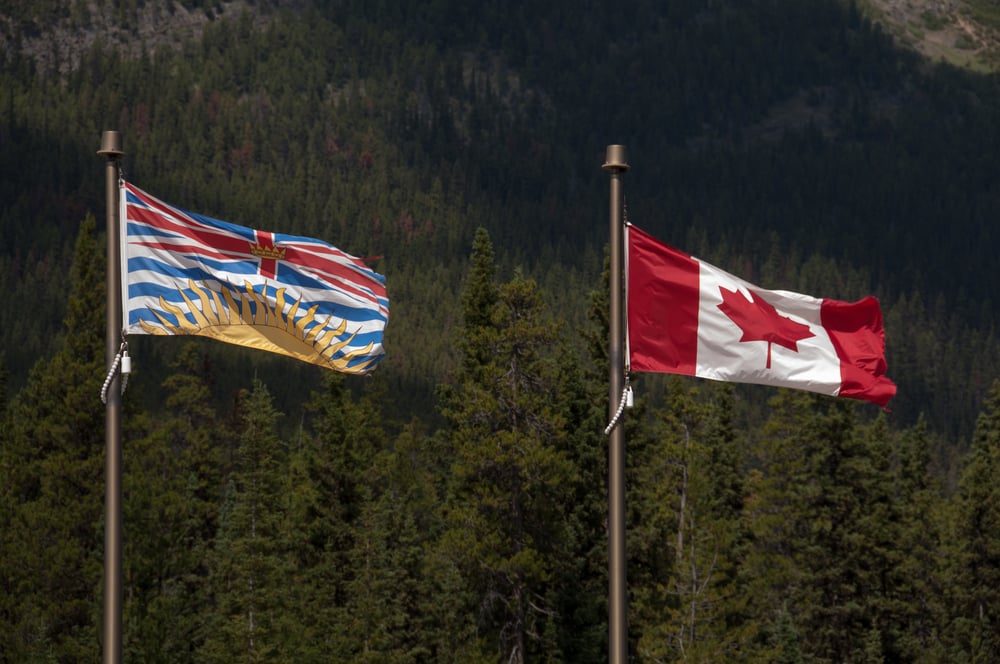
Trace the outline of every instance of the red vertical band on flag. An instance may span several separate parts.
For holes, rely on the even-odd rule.
[[[260,259],[260,263],[259,270],[261,275],[269,279],[275,279],[277,272],[277,259],[278,251],[275,246],[273,233],[268,231],[254,230],[257,242],[251,246],[251,253]]]
[[[821,310],[822,322],[840,359],[842,383],[838,396],[866,400],[885,408],[896,392],[896,385],[884,375],[887,368],[885,357],[885,339],[879,302],[870,296],[853,303],[824,299]]]
[[[699,282],[700,265],[696,259],[659,241],[633,226],[628,227],[628,280],[627,309],[630,364],[631,370],[695,375],[698,344]]]

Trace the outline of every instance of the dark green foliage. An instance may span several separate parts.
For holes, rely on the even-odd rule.
[[[28,382],[10,405],[10,418],[0,451],[4,505],[3,541],[0,558],[0,581],[5,591],[0,602],[0,651],[13,662],[53,658],[58,661],[95,660],[100,656],[96,636],[100,618],[99,587],[103,541],[102,519],[104,462],[104,419],[99,397],[105,372],[104,345],[103,251],[98,248],[93,217],[86,218],[80,227],[70,277],[64,342],[54,357],[36,363]]]
[[[855,405],[806,394],[784,393],[772,402],[773,413],[764,434],[746,505],[751,537],[746,569],[750,592],[748,610],[763,623],[764,646],[775,656],[789,657],[788,637],[795,633],[796,647],[804,657],[826,661],[929,661],[942,656],[942,567],[938,558],[943,549],[936,513],[943,504],[928,475],[929,459],[923,429],[916,429],[894,442],[882,418],[863,426],[855,420]]]
[[[163,381],[168,393],[165,412],[151,422],[149,435],[127,437],[124,456],[123,522],[126,533],[145,533],[144,537],[127,537],[124,559],[126,654],[146,662],[192,661],[203,638],[201,608],[211,601],[206,582],[212,543],[217,533],[219,510],[224,488],[223,479],[232,467],[235,437],[210,405],[211,368],[199,344],[187,343],[171,363],[174,372]]]
[[[769,644],[773,659],[778,664],[803,664],[804,659],[801,651],[800,636],[792,618],[786,607],[782,607]]]
[[[275,9],[281,3],[257,2],[244,14],[200,2],[187,9],[211,10],[201,35],[173,49],[154,44],[134,57],[100,46],[80,52],[77,67],[62,53],[63,75],[10,51],[0,69],[0,133],[6,149],[0,163],[0,224],[7,240],[0,254],[0,285],[17,301],[32,300],[33,317],[0,312],[0,342],[12,372],[11,389],[20,389],[34,360],[54,350],[53,335],[62,316],[59,275],[68,266],[73,222],[96,205],[101,177],[93,155],[101,118],[125,133],[126,177],[176,204],[240,223],[322,237],[358,255],[381,256],[394,305],[384,366],[408,416],[433,412],[433,389],[455,366],[450,334],[457,324],[460,257],[480,224],[491,232],[501,265],[521,264],[551,295],[555,312],[577,326],[584,319],[585,296],[596,279],[605,227],[593,221],[604,205],[600,155],[606,141],[625,141],[637,168],[627,178],[631,218],[656,234],[762,284],[851,299],[873,291],[882,298],[888,321],[890,374],[903,385],[893,411],[908,425],[924,412],[935,441],[935,462],[954,472],[951,449],[970,436],[976,410],[1000,362],[993,334],[992,211],[998,207],[994,173],[996,131],[990,110],[999,100],[996,79],[939,68],[920,68],[848,2],[644,3],[619,8],[486,2],[472,9],[454,0],[428,3],[342,1]],[[45,1],[4,9],[13,26],[87,25],[76,2],[66,12]],[[158,1],[114,4],[118,38],[131,34],[148,13],[169,27],[176,16]],[[281,409],[295,405],[273,361],[254,359]],[[162,351],[150,350],[145,367],[164,370]],[[595,126],[613,126],[614,138],[595,136]],[[921,315],[912,302],[936,303]],[[319,379],[299,372],[314,390]],[[217,362],[232,351],[212,350]],[[154,385],[147,404],[160,402]]]
[[[130,339],[138,368],[125,401],[125,654],[134,661],[600,662],[606,658],[607,275],[601,275],[606,177],[599,169],[605,143],[625,142],[633,168],[626,178],[630,219],[662,238],[762,285],[846,299],[877,293],[885,310],[890,374],[901,387],[891,413],[810,395],[751,387],[633,376],[638,406],[627,412],[630,651],[634,660],[782,662],[974,662],[998,652],[996,444],[1000,355],[995,334],[998,80],[912,60],[850,2],[785,0],[638,2],[628,4],[357,0],[252,3],[238,16],[220,2],[6,3],[0,24],[0,285],[9,302],[0,315],[0,661],[95,661],[99,654],[104,426],[98,395],[105,370],[103,254],[92,215],[102,212],[97,140],[104,127],[125,133],[125,177],[180,206],[242,224],[320,237],[371,261],[387,278],[392,303],[385,362],[371,379],[324,375],[315,367],[222,345],[142,338]],[[23,48],[55,26],[96,30],[105,10],[115,23],[104,42],[71,55],[60,47],[34,61]],[[138,37],[147,10],[167,26],[171,17],[206,19],[199,33],[165,46]],[[147,52],[125,55],[116,42],[143,43]]]
[[[583,360],[535,283],[518,272],[501,282],[488,232],[477,232],[463,295],[455,378],[441,389],[443,427],[435,431],[414,419],[393,436],[385,428],[394,397],[380,373],[363,381],[328,373],[298,426],[284,427],[269,391],[257,380],[226,413],[211,407],[214,372],[203,343],[177,346],[161,415],[150,417],[127,406],[125,458],[125,653],[144,661],[231,661],[234,652],[251,661],[328,662],[331,653],[358,661],[602,661],[606,653],[606,552],[603,427],[607,412],[599,338],[606,327],[600,295],[578,342],[592,347]],[[772,399],[767,425],[744,432],[734,422],[745,393],[728,385],[668,380],[662,407],[628,410],[630,636],[636,661],[976,661],[995,649],[993,533],[996,386],[985,404],[953,502],[938,489],[926,425],[894,432],[887,416],[864,420],[865,405],[805,393],[781,392]],[[4,656],[19,662],[98,656],[102,423],[94,406],[103,373],[100,274],[93,219],[81,225],[71,284],[64,349],[40,366],[7,408],[3,433],[0,574]]]
[[[940,483],[932,477],[930,447],[925,423],[921,420],[918,424],[895,437],[896,458],[893,465],[895,481],[895,496],[900,522],[895,531],[898,550],[889,580],[888,595],[886,599],[888,642],[896,651],[896,657],[905,661],[931,661],[948,659],[941,648],[948,631],[941,622],[947,611],[946,603],[948,579],[947,557],[941,554],[946,550],[946,528],[943,523],[945,506]],[[884,429],[873,433],[885,435]]]
[[[747,650],[748,637],[752,632],[743,609],[746,599],[739,587],[739,571],[745,548],[741,519],[744,491],[742,447],[730,425],[732,390],[708,388],[711,396],[704,398],[678,378],[669,382],[667,402],[661,413],[655,441],[645,449],[636,481],[640,490],[635,492],[639,526],[633,539],[641,548],[639,554],[652,567],[632,580],[635,596],[632,630],[639,635],[636,652],[645,661],[692,659],[696,661],[728,660]]]
[[[239,445],[236,451],[235,467],[228,484],[218,519],[218,528],[207,563],[208,573],[206,581],[211,593],[211,610],[204,613],[197,659],[208,662],[230,661],[234,656],[249,662],[270,661],[283,654],[295,660],[295,646],[303,644],[302,621],[286,624],[294,609],[290,598],[294,568],[288,558],[284,497],[288,492],[287,477],[279,471],[287,465],[284,449],[276,434],[277,413],[264,386],[258,382],[240,401]]]
[[[499,657],[520,663],[542,654],[557,657],[556,630],[560,618],[554,610],[551,580],[558,575],[570,537],[564,520],[577,471],[560,444],[567,430],[558,402],[559,367],[548,348],[558,342],[558,327],[549,319],[536,284],[520,275],[500,286],[495,285],[492,248],[487,234],[480,229],[473,247],[472,270],[463,293],[462,365],[454,388],[444,400],[452,462],[447,528],[442,542],[456,555],[458,569],[477,598],[472,608],[479,616],[479,628]]]
[[[380,448],[361,476],[367,488],[367,498],[359,515],[351,525],[355,535],[353,547],[346,561],[350,580],[345,588],[350,619],[349,637],[359,647],[355,658],[359,661],[403,663],[421,661],[434,651],[432,632],[441,628],[423,614],[436,600],[426,586],[426,548],[440,530],[439,518],[435,508],[436,498],[427,468],[422,461],[424,441],[412,432],[400,437],[394,449]]]
[[[1000,650],[1000,617],[997,612],[1000,601],[998,590],[1000,563],[1000,492],[997,487],[997,474],[1000,470],[1000,381],[994,383],[977,424],[967,465],[963,470],[955,506],[954,520],[956,552],[953,592],[955,602],[952,627],[955,639],[971,661],[986,661]]]

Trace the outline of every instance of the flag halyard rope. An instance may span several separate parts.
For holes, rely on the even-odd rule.
[[[618,407],[615,414],[605,429],[603,434],[609,435],[618,422],[625,408],[632,406],[632,392],[628,377],[626,376],[625,386],[622,393]]]
[[[128,353],[128,345],[127,341],[123,340],[119,350],[115,357],[106,377],[101,390],[101,400],[103,404],[107,405],[107,396],[108,390],[117,372],[121,369],[122,376],[121,393],[124,394],[127,386],[128,377],[131,372],[131,359]]]

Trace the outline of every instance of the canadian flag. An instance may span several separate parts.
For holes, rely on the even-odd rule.
[[[896,392],[896,385],[886,377],[885,340],[879,303],[873,296],[851,303],[777,290],[764,290],[659,241],[632,225],[626,227],[627,344],[630,370],[682,374],[717,380],[780,386],[869,401],[885,408]]]

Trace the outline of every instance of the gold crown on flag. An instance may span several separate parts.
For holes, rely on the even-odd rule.
[[[262,258],[269,259],[284,260],[287,251],[283,248],[279,248],[271,246],[262,246],[256,243],[250,243],[250,250],[253,255]]]

